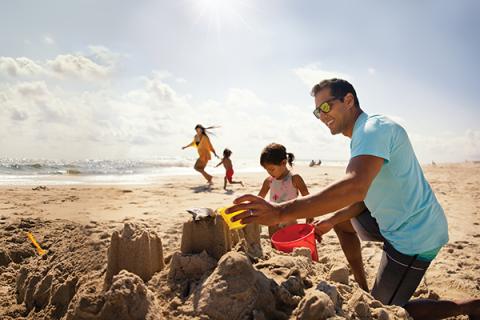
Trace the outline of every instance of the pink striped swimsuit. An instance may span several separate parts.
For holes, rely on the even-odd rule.
[[[293,184],[292,175],[290,171],[284,178],[280,179],[276,179],[273,177],[269,177],[270,185],[270,201],[275,203],[279,203],[287,201],[293,199],[297,198],[299,193],[297,188]]]

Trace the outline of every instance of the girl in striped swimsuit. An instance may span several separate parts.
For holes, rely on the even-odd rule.
[[[270,201],[277,203],[284,202],[296,198],[300,192],[303,197],[309,194],[306,184],[300,175],[292,173],[287,165],[287,163],[292,167],[294,159],[294,154],[286,152],[286,148],[282,145],[273,143],[265,147],[261,154],[260,163],[266,170],[270,176],[265,179],[258,195],[264,199],[266,195],[270,190]],[[282,225],[269,226],[269,233],[270,237],[278,230],[289,225],[296,224],[297,220],[294,220]],[[312,223],[314,219],[307,219],[306,223]]]

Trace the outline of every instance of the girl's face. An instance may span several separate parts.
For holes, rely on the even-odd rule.
[[[278,165],[272,164],[268,164],[268,163],[264,165],[263,166],[270,176],[274,177],[274,178],[278,179],[285,175],[286,170],[287,172],[286,160],[284,160]]]
[[[202,129],[200,128],[198,128],[195,129],[197,134],[198,135],[200,136],[202,133]]]

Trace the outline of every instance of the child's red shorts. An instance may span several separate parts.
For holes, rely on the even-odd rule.
[[[225,176],[228,181],[228,182],[232,183],[232,180],[234,172],[233,169],[227,169],[226,172],[226,176]]]

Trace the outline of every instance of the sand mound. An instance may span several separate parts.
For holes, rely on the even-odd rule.
[[[311,275],[313,270],[313,264],[309,254],[308,257],[301,255],[297,255],[277,254],[273,253],[269,259],[260,262],[255,265],[256,268],[261,271],[265,274],[273,279],[278,283],[282,282],[290,276],[296,274],[300,275],[304,279]]]
[[[17,295],[17,303],[25,303],[27,311],[34,309],[38,311],[50,305],[52,309],[52,316],[58,318],[64,314],[69,303],[75,293],[78,278],[75,276],[69,276],[63,281],[58,281],[59,275],[55,269],[45,269],[37,273],[29,273],[28,268],[22,267],[19,272],[16,283]]]
[[[296,319],[303,320],[319,320],[326,319],[335,315],[335,309],[333,303],[328,295],[320,291],[314,290],[308,290],[304,298],[300,302],[296,310],[294,310],[293,315]]]
[[[267,318],[274,319],[287,319],[286,314],[276,310],[276,299],[274,293],[274,282],[261,273],[255,270],[247,256],[241,253],[231,252],[224,255],[220,260],[216,269],[197,289],[188,301],[194,306],[194,310],[197,315],[205,314],[214,319],[241,319],[249,317],[255,309],[257,314],[263,313]]]
[[[349,283],[349,269],[347,265],[343,264],[337,264],[332,267],[330,271],[329,278],[332,281],[337,282],[348,285]]]
[[[6,249],[1,248],[0,251],[0,267],[8,266],[8,264],[12,261],[9,254]]]
[[[119,274],[113,276],[111,286],[104,292],[97,290],[102,285],[98,278],[89,282],[85,283],[72,301],[71,305],[66,317],[67,320],[107,320],[111,319],[122,320],[133,320],[156,319],[159,311],[156,301],[152,292],[147,288],[142,279],[138,276],[123,269]]]
[[[20,315],[25,316],[33,311],[32,318],[37,319],[61,319],[65,314],[69,304],[77,289],[78,279],[84,275],[96,270],[101,270],[105,265],[106,243],[92,237],[93,232],[81,225],[60,221],[42,221],[31,219],[24,219],[9,225],[10,237],[6,240],[17,239],[9,242],[7,247],[10,257],[15,257],[1,273],[4,280],[3,275],[15,274],[8,283],[12,288],[16,301],[7,300],[8,308],[7,315],[14,318]],[[42,246],[48,253],[41,257],[37,255],[31,243],[24,237],[18,235],[23,235],[26,230],[32,232]],[[25,253],[29,252],[30,257]]]
[[[179,282],[185,280],[199,280],[205,273],[213,271],[217,264],[216,260],[211,257],[204,251],[200,254],[183,254],[179,252],[174,253],[170,263],[168,277],[173,281]]]
[[[94,224],[83,226],[60,221],[35,223],[30,222],[22,224],[36,234],[39,241],[48,252],[46,256],[25,258],[19,265],[12,260],[5,266],[0,266],[0,290],[6,282],[14,288],[4,294],[16,292],[17,303],[0,304],[7,313],[3,318],[86,320],[114,319],[118,320],[151,319],[328,319],[408,319],[406,311],[399,307],[385,306],[360,289],[354,281],[349,281],[348,268],[326,258],[322,258],[320,263],[312,262],[309,251],[304,249],[297,249],[290,255],[272,249],[267,239],[262,239],[263,255],[258,258],[242,251],[248,247],[245,236],[218,259],[211,254],[221,254],[218,250],[189,253],[174,252],[168,265],[164,268],[160,238],[146,226],[126,224],[121,231],[113,233],[107,261],[107,246],[110,240],[103,236],[106,225]],[[211,217],[209,222],[203,220],[184,224],[184,230],[193,232],[182,236],[196,250],[224,237],[223,245],[216,247],[225,250],[235,242],[232,233],[224,229],[224,224]],[[26,244],[9,242],[8,253]],[[11,230],[12,240],[20,225],[16,223]]]
[[[113,232],[110,246],[108,250],[108,261],[106,277],[106,282],[110,283],[114,275],[118,274],[121,270],[125,269],[137,275],[146,282],[151,278],[154,273],[164,269],[163,250],[161,240],[155,232],[147,230],[135,224],[130,223],[126,223],[120,234],[118,231]]]

